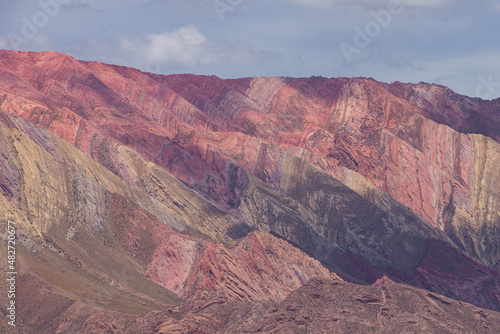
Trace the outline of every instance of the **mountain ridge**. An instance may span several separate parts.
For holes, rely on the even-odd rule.
[[[189,286],[194,296],[210,287],[218,287],[206,300],[215,300],[244,283],[245,269],[253,258],[240,247],[263,231],[268,244],[283,244],[286,250],[273,251],[282,261],[299,268],[293,261],[318,261],[317,272],[335,272],[345,280],[372,285],[385,274],[394,280],[493,310],[500,310],[499,246],[500,204],[498,165],[500,161],[500,109],[495,101],[481,101],[458,95],[443,87],[426,84],[387,84],[364,78],[280,78],[272,77],[221,79],[214,76],[176,75],[164,76],[113,65],[79,61],[62,54],[0,51],[1,130],[6,133],[0,178],[3,207],[27,227],[34,226],[41,233],[29,236],[23,247],[32,252],[53,248],[65,255],[59,266],[81,267],[108,278],[96,285],[112,292],[111,306],[122,313],[122,302],[136,294],[121,274],[107,272],[73,245],[103,243],[121,250],[111,257],[135,264],[134,280],[149,279],[189,300],[182,292]],[[274,280],[257,278],[260,288],[242,289],[255,301],[262,286],[272,286]],[[174,282],[166,273],[170,270],[199,279]],[[50,166],[64,166],[67,181],[57,181]],[[304,279],[279,293],[281,299],[308,281]],[[122,227],[118,222],[129,220],[115,208],[121,208],[135,220]],[[140,292],[148,308],[159,303]],[[12,152],[41,152],[32,163],[29,155]],[[190,274],[179,268],[199,266],[204,274],[193,269]],[[40,184],[22,182],[22,177],[45,181]],[[166,254],[177,254],[184,261],[172,262]],[[161,287],[142,283],[150,293]],[[95,299],[109,308],[109,303],[92,292]],[[49,276],[34,274],[34,269],[25,273],[46,280]],[[302,276],[282,269],[277,274]],[[235,285],[220,282],[222,278],[236,281]],[[155,221],[154,227],[141,222],[145,219]],[[484,124],[483,134],[471,134]],[[53,189],[69,188],[59,196]],[[41,191],[51,195],[44,199],[38,195]],[[234,262],[232,267],[216,261]],[[58,288],[68,283],[56,280]],[[298,247],[298,255],[287,259]],[[185,303],[196,309],[201,304]]]

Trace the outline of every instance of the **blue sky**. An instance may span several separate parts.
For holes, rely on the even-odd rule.
[[[212,74],[225,78],[256,76],[282,76],[301,77],[319,75],[324,77],[353,76],[372,77],[380,81],[427,82],[445,85],[462,94],[490,99],[500,97],[500,0],[266,0],[23,0],[11,1],[1,0],[0,5],[0,49],[9,49],[39,51],[48,50],[66,53],[83,60],[93,60],[134,67],[147,71],[164,74],[177,73]]]

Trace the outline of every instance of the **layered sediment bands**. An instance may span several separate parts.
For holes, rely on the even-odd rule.
[[[165,106],[148,114],[130,102],[128,95],[122,96],[105,85],[103,81],[114,79],[120,75],[114,70],[101,80],[80,62],[74,72],[68,73],[70,66],[75,60],[67,56],[55,54],[44,54],[37,57],[32,55],[27,61],[32,62],[32,66],[21,67],[19,75],[26,79],[33,86],[28,89],[27,84],[18,78],[12,79],[10,75],[5,75],[1,86],[5,91],[1,106],[3,111],[20,116],[38,126],[49,130],[70,143],[105,166],[110,167],[105,141],[113,139],[129,147],[150,161],[154,162],[207,196],[225,208],[234,207],[238,201],[238,190],[231,180],[233,171],[238,172],[238,168],[231,169],[231,159],[204,143],[208,140],[194,131],[197,127],[185,113],[186,102],[177,96],[174,100],[182,104],[179,110],[173,106]],[[144,75],[137,70],[116,68],[121,74],[145,79]],[[65,78],[56,84],[51,80],[50,91],[32,89],[46,84],[49,75],[55,78]],[[22,90],[29,90],[29,100],[22,97],[27,95],[23,93],[14,95],[20,87],[12,87],[12,81],[19,81],[23,83]],[[50,64],[57,59],[69,67],[59,66],[46,68],[38,65],[46,62]],[[98,63],[95,74],[106,73],[110,69]],[[140,85],[130,79],[130,85],[135,93]],[[123,163],[114,173],[118,175]],[[50,94],[50,98],[43,94]]]
[[[2,172],[6,193],[19,195],[0,196],[0,210],[3,220],[9,219],[16,222],[18,241],[17,250],[19,318],[18,332],[52,333],[61,331],[80,332],[81,328],[91,327],[93,331],[123,331],[138,317],[154,310],[177,309],[183,296],[193,308],[216,300],[281,300],[312,277],[339,279],[318,262],[284,241],[262,232],[256,232],[237,242],[231,237],[249,229],[235,224],[224,213],[167,173],[128,149],[111,142],[108,147],[122,153],[117,161],[126,165],[131,180],[141,180],[134,186],[124,181],[103,166],[88,158],[70,144],[20,118],[0,113],[0,135]],[[231,248],[213,241],[210,236],[217,240],[234,243]],[[108,325],[104,325],[110,318],[115,320]],[[4,294],[0,300],[6,302]],[[3,257],[2,268],[6,267]]]
[[[426,119],[414,111],[408,103],[390,97],[385,99],[387,92],[367,81],[353,80],[346,85],[338,102],[333,111],[327,128],[333,138],[318,139],[316,144],[310,143],[313,152],[319,149],[330,150],[326,158],[331,160],[326,165],[333,163],[360,173],[372,183],[415,211],[434,225],[443,229],[444,225],[443,211],[450,197],[452,185],[467,182],[468,178],[467,161],[463,157],[470,159],[470,141],[466,136]],[[321,156],[320,152],[312,155],[311,162],[316,163]],[[344,176],[340,172],[336,177],[343,180]],[[333,145],[327,146],[333,139]]]
[[[289,240],[324,261],[328,261],[333,250],[345,252],[349,251],[359,255],[381,269],[392,266],[411,275],[422,255],[422,242],[429,238],[447,238],[443,233],[435,232],[410,211],[401,206],[386,212],[380,209],[318,168],[290,154],[285,154],[281,164],[280,192],[271,190],[258,180],[254,180],[246,192],[240,207],[249,224],[264,230],[269,230]],[[400,242],[395,241],[400,238]]]
[[[155,281],[196,304],[220,296],[257,298],[276,288],[273,278],[257,287],[251,283],[259,277],[240,269],[255,260],[258,269],[268,274],[271,270],[258,261],[233,251],[256,236],[244,238],[254,229],[268,230],[354,282],[373,282],[383,275],[493,309],[498,309],[497,276],[499,261],[498,154],[498,102],[461,97],[437,85],[385,84],[362,78],[252,78],[228,80],[208,76],[147,74],[130,68],[81,61],[56,53],[31,53],[0,51],[0,132],[0,202],[5,213],[22,222],[23,245],[32,255],[51,246],[57,268],[63,268],[67,261],[85,268],[81,278],[91,272],[104,277],[93,291],[115,280],[119,298],[131,298],[130,285],[108,270],[114,264],[90,259],[95,255],[106,256],[132,271],[139,282],[147,271]],[[161,305],[152,289],[147,286],[133,309],[138,313]],[[447,254],[461,268],[471,269],[461,276],[437,260],[437,254]],[[55,281],[40,267],[31,270],[43,281]],[[296,286],[289,281],[278,294],[280,299]],[[246,284],[232,284],[231,275],[244,275]],[[211,292],[205,295],[185,288],[192,285]],[[129,328],[127,316],[115,324],[119,328]],[[90,316],[89,324],[98,322],[105,314]],[[178,276],[167,276],[165,268],[171,268]],[[180,254],[176,261],[164,254]],[[96,250],[90,255],[83,251],[88,247]]]
[[[483,263],[490,265],[494,268],[500,269],[500,250],[498,246],[494,246],[500,244],[500,174],[499,170],[500,162],[500,144],[489,138],[478,135],[471,135],[473,146],[473,152],[474,156],[471,177],[470,207],[468,208],[457,206],[453,218],[453,227],[450,232],[459,240],[474,257],[483,259]]]
[[[19,200],[1,196],[1,208],[2,216],[16,222],[19,244],[20,277],[35,275],[44,283],[64,290],[74,299],[87,299],[115,310],[127,311],[125,305],[133,312],[142,313],[170,304],[179,304],[179,299],[171,292],[147,280],[144,276],[147,265],[152,256],[145,250],[139,253],[123,252],[124,242],[112,232],[123,223],[115,215],[156,221],[156,225],[168,230],[167,225],[178,230],[203,235],[204,224],[209,235],[221,236],[227,241],[232,240],[225,231],[233,225],[216,209],[210,209],[211,204],[173,178],[154,180],[157,187],[163,189],[163,194],[176,194],[168,199],[162,197],[154,198],[123,181],[98,163],[88,158],[68,143],[43,130],[37,128],[23,120],[2,113],[0,128],[4,165],[10,167],[1,171],[5,179],[12,180],[10,192],[19,194]],[[154,241],[154,237],[146,238],[141,246]],[[145,171],[143,180],[147,182],[149,174]],[[116,212],[119,207],[125,208],[120,212]],[[119,205],[125,201],[129,206]],[[175,204],[186,202],[184,206]],[[206,202],[204,207],[199,201]]]
[[[164,223],[180,232],[189,229],[204,233],[217,240],[232,241],[228,229],[236,223],[233,218],[208,202],[195,192],[187,187],[178,180],[131,150],[110,141],[108,152],[114,151],[122,154],[117,157],[121,172],[133,180],[139,180],[137,185],[124,182],[128,178],[121,179],[99,164],[83,155],[71,145],[21,119],[2,114],[12,128],[2,125],[4,146],[11,150],[11,156],[3,157],[15,167],[2,172],[6,179],[14,179],[18,174],[23,176],[17,179],[16,188],[12,192],[23,192],[19,209],[27,213],[27,219],[31,220],[35,229],[44,234],[56,218],[73,219],[76,230],[92,221],[93,228],[101,229],[99,221],[105,216],[98,205],[106,201],[106,193],[117,193],[132,201],[141,207],[161,218]],[[54,171],[54,176],[50,177],[49,171]]]
[[[283,151],[289,151],[318,166],[347,185],[354,170],[374,185],[425,218],[432,225],[447,232],[460,228],[451,235],[464,235],[454,239],[462,249],[477,260],[491,267],[498,266],[498,256],[483,256],[483,247],[474,246],[484,233],[476,227],[484,223],[474,222],[468,227],[451,223],[465,215],[476,216],[468,209],[472,194],[473,158],[481,152],[474,152],[470,138],[458,132],[480,132],[498,140],[495,130],[499,121],[498,101],[484,101],[460,96],[441,86],[429,85],[382,84],[370,79],[324,78],[318,77],[298,79],[269,77],[228,80],[211,77],[186,75],[162,76],[142,73],[134,69],[79,61],[61,54],[2,52],[2,107],[4,111],[18,115],[41,127],[47,128],[106,166],[106,152],[95,152],[103,139],[112,138],[134,150],[188,184],[225,210],[237,209],[246,182],[245,169],[275,189],[280,168],[271,175],[264,173],[267,164],[277,164]],[[274,155],[262,160],[270,144],[278,148]],[[497,249],[488,252],[498,253],[498,246],[486,245]]]
[[[456,249],[451,248],[441,242],[434,240],[428,240],[425,245],[426,251],[424,258],[417,269],[417,275],[413,277],[401,277],[403,281],[422,288],[442,294],[457,300],[467,300],[472,303],[478,305],[483,305],[487,308],[499,310],[498,306],[500,302],[500,277],[499,272],[475,262],[468,258]]]
[[[263,232],[253,232],[229,249],[220,243],[212,244],[202,240],[176,234],[170,235],[157,250],[146,274],[153,282],[166,287],[186,299],[191,308],[203,305],[213,300],[224,301],[232,301],[236,300],[247,301],[266,300],[279,301],[304,284],[312,277],[341,280],[337,275],[333,274],[323,267],[320,262],[311,258],[285,241]]]
[[[289,241],[313,257],[319,259],[328,267],[344,275],[348,279],[357,279],[371,283],[384,272],[405,282],[461,300],[478,303],[498,311],[500,298],[499,289],[500,278],[496,271],[478,264],[461,254],[454,244],[443,232],[431,228],[426,222],[388,195],[368,190],[366,196],[374,198],[375,205],[316,167],[290,154],[286,154],[281,164],[280,192],[272,190],[260,181],[253,178],[242,200],[241,210],[249,225],[274,233]],[[436,268],[449,262],[457,264],[454,268],[442,272],[428,268]],[[359,185],[367,180],[356,180]],[[434,245],[440,245],[439,252]]]
[[[229,248],[220,243],[211,243],[205,239],[178,233],[169,228],[152,215],[142,210],[138,210],[132,203],[119,196],[113,195],[111,206],[112,210],[111,223],[115,239],[143,266],[147,278],[186,299],[191,308],[215,300],[229,301],[236,300],[281,300],[291,292],[304,284],[312,277],[318,277],[341,280],[338,276],[330,272],[317,261],[311,258],[285,241],[263,232],[253,232],[243,239],[236,242]]]
[[[434,226],[447,232],[451,231],[455,214],[460,211],[472,216],[471,202],[474,192],[473,176],[479,172],[474,168],[475,159],[481,159],[482,152],[473,144],[472,135],[461,134],[449,127],[425,118],[409,103],[389,95],[387,91],[370,80],[353,79],[344,85],[325,128],[313,128],[305,137],[301,145],[305,151],[294,150],[282,144],[277,144],[282,148],[295,153],[318,166],[367,198],[374,203],[382,201],[373,197],[385,192],[414,211]],[[494,230],[498,224],[494,213],[484,216],[480,223],[474,223],[460,232],[468,237],[453,238],[462,249],[477,260],[492,267],[498,266],[498,258],[483,255],[484,249],[471,245],[471,241],[463,242],[467,238],[471,238],[476,243],[481,242],[484,231],[479,227],[485,220]],[[489,174],[495,174],[496,170],[489,165]],[[491,246],[498,250],[496,243],[487,243]],[[375,187],[383,192],[372,192]]]
[[[444,124],[462,133],[478,133],[492,138],[500,143],[500,115],[498,111],[500,107],[500,99],[490,101],[486,101],[476,98],[471,98],[456,93],[446,87],[438,85],[433,85],[425,83],[413,84],[404,84],[400,82],[396,82],[390,85],[385,85],[386,89],[395,95],[406,100],[412,104],[418,107],[417,111],[427,118],[429,118],[441,124]]]
[[[23,320],[18,323],[21,333],[44,332],[54,332],[50,317],[56,317],[76,300],[83,300],[96,306],[121,311],[143,314],[170,304],[179,305],[180,299],[171,292],[147,280],[141,267],[130,254],[122,252],[110,234],[108,217],[110,210],[112,192],[121,193],[132,199],[152,205],[148,197],[133,189],[100,165],[86,157],[72,146],[51,134],[36,128],[22,120],[2,114],[0,125],[1,143],[7,154],[1,157],[10,162],[9,168],[1,171],[8,179],[17,175],[16,192],[20,194],[20,202],[1,196],[0,209],[3,223],[8,219],[16,223],[17,232],[16,255],[16,268],[18,273],[16,287],[17,316]],[[173,214],[159,206],[159,210],[165,212],[164,220]],[[56,291],[54,298],[43,299],[52,291]],[[34,140],[41,140],[45,146],[39,146]],[[2,268],[7,268],[3,256]],[[3,295],[2,302],[8,303]]]

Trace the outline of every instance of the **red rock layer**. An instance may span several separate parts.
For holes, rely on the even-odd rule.
[[[497,166],[500,159],[499,143],[484,137],[462,133],[480,131],[498,141],[498,101],[482,101],[459,96],[441,87],[424,85],[382,84],[370,79],[280,78],[256,78],[225,80],[214,77],[183,75],[163,76],[143,73],[133,69],[96,63],[82,62],[58,53],[29,53],[0,51],[0,107],[3,112],[21,117],[40,128],[47,129],[69,142],[135,188],[140,189],[156,200],[160,198],[181,209],[188,204],[168,198],[172,195],[155,183],[155,174],[147,185],[140,174],[143,166],[124,153],[119,143],[127,146],[180,179],[239,221],[253,224],[266,213],[270,222],[281,214],[291,211],[303,216],[302,208],[313,216],[328,204],[319,205],[313,197],[301,207],[288,197],[278,199],[291,205],[281,212],[266,210],[260,202],[252,212],[242,212],[241,198],[248,200],[248,189],[261,181],[270,188],[262,192],[283,192],[282,181],[286,173],[288,152],[316,165],[389,213],[391,222],[398,222],[398,217],[384,191],[423,217],[451,247],[457,246],[474,259],[493,269],[499,265],[500,198],[495,190],[500,183]],[[160,239],[154,239],[154,244],[180,256],[176,259],[154,255],[155,266],[151,267],[151,276],[174,291],[185,294],[184,282],[190,279],[221,294],[261,296],[270,287],[250,288],[240,291],[234,286],[211,279],[184,267],[198,263],[209,272],[221,267],[208,260],[221,257],[227,265],[222,272],[229,273],[234,271],[230,263],[250,264],[241,255],[214,244],[202,253],[197,240],[176,236],[170,232],[159,230]],[[16,171],[11,167],[7,176],[0,177],[2,195],[12,204],[23,202],[15,186]],[[361,240],[362,230],[354,238],[349,234],[336,239],[343,241],[327,247],[352,247],[352,238],[362,246],[356,256],[375,253],[370,249],[377,246],[376,240]],[[152,249],[142,249],[138,242],[136,256],[151,260]],[[220,225],[213,235],[226,241],[233,239]],[[177,270],[178,276],[164,280],[165,269],[171,266]],[[374,254],[379,266],[391,255]],[[279,235],[289,238],[287,227],[280,227]],[[333,238],[317,228],[319,238]],[[407,251],[417,247],[420,255],[421,245],[408,244]],[[122,241],[132,247],[132,235]],[[297,224],[302,227],[312,222],[305,219]],[[347,213],[338,219],[353,221]],[[370,215],[371,209],[354,218]],[[445,231],[451,239],[444,238],[440,231]],[[258,265],[265,273],[272,269]],[[362,274],[368,277],[376,276],[375,272]],[[102,197],[93,194],[97,203]],[[439,284],[428,284],[439,290]],[[245,273],[251,281],[253,273]]]
[[[144,189],[132,186],[64,141],[20,118],[0,112],[0,162],[5,168],[0,173],[14,196],[0,196],[0,220],[16,222],[17,313],[18,321],[14,333],[70,333],[85,332],[86,328],[93,332],[123,332],[139,317],[153,311],[164,310],[179,312],[179,306],[184,302],[183,308],[237,300],[280,300],[315,276],[342,281],[319,263],[288,243],[265,232],[254,232],[242,239],[224,245],[211,239],[203,231],[203,225],[223,231],[230,222],[220,218],[220,210],[212,206],[198,194],[180,183],[171,176],[153,173],[140,163],[148,164],[135,154],[135,160],[125,154],[121,156],[131,166],[142,170],[141,183],[153,182],[168,199],[155,198]],[[7,258],[1,257],[0,268],[7,268]],[[9,303],[5,293],[0,298],[2,304]],[[8,281],[2,280],[0,286],[3,291]],[[184,232],[174,231],[168,224]],[[193,222],[184,225],[185,219]],[[113,145],[102,148],[113,149]]]
[[[354,170],[441,229],[450,228],[453,215],[448,208],[467,208],[472,194],[471,179],[473,160],[470,138],[434,122],[440,122],[464,132],[472,132],[476,129],[465,126],[467,112],[477,118],[490,117],[496,125],[499,118],[494,102],[486,109],[486,103],[460,97],[459,102],[452,107],[454,95],[440,87],[385,85],[366,79],[331,79],[317,78],[303,79],[261,78],[224,81],[216,77],[146,75],[136,70],[96,63],[79,62],[67,56],[51,53],[43,54],[3,52],[3,110],[21,116],[37,125],[47,128],[90,155],[94,136],[110,136],[132,148],[222,204],[230,207],[237,205],[241,193],[235,184],[239,177],[233,162],[275,187],[272,175],[278,173],[274,156],[262,161],[266,154],[266,141],[297,154],[347,183],[347,177],[339,166]],[[409,95],[411,90],[432,101],[429,105]],[[493,130],[486,133],[497,139]],[[441,110],[454,110],[447,114]]]
[[[202,304],[215,299],[225,301],[240,300],[244,301],[267,300],[279,301],[283,299],[291,292],[303,285],[312,277],[318,277],[341,280],[338,276],[329,272],[316,260],[309,257],[285,241],[262,232],[253,232],[232,248],[227,248],[221,244],[212,244],[177,234],[173,234],[163,240],[146,272],[146,276],[156,283],[165,287],[186,299],[191,306]]]

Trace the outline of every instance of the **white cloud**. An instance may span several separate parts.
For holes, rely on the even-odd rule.
[[[146,49],[146,55],[151,63],[168,63],[195,66],[196,64],[207,62],[203,53],[207,39],[204,35],[200,33],[196,27],[192,26],[187,26],[171,32],[166,32],[159,34],[151,34],[146,36],[149,43]]]
[[[415,7],[439,7],[450,3],[455,0],[353,0],[285,0],[290,3],[301,6],[313,9],[329,10],[333,10],[351,8],[363,9],[370,8],[380,8],[387,7],[390,2],[399,3],[404,6]]]
[[[130,58],[134,58],[137,66],[152,65],[156,65],[161,64],[167,66],[193,67],[219,65],[244,64],[256,63],[258,55],[247,47],[211,41],[193,25],[189,25],[175,30],[161,33],[150,34],[140,37],[126,37],[122,36],[119,38],[120,48],[123,52],[128,54]]]

